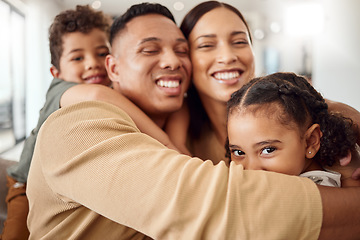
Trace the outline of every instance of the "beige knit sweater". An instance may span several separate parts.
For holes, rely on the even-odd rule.
[[[321,198],[315,184],[309,179],[261,171],[244,171],[242,167],[231,164],[229,168],[222,162],[216,165],[211,162],[178,154],[176,151],[167,149],[159,142],[140,132],[126,113],[109,104],[98,102],[85,102],[61,109],[50,116],[41,129],[39,134],[29,175],[27,192],[30,206],[28,224],[31,234],[29,239],[142,239],[148,236],[155,239],[217,239],[277,240],[284,239],[317,239],[320,231],[322,216]]]

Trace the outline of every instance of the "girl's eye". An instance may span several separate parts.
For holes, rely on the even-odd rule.
[[[241,156],[245,154],[243,151],[239,150],[234,149],[236,150],[231,150],[232,155],[237,156]]]
[[[267,154],[265,155],[273,153],[276,149],[275,147],[267,147],[262,149],[261,154]]]

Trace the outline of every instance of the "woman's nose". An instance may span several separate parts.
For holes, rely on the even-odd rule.
[[[226,45],[219,48],[218,53],[217,52],[218,56],[217,59],[218,63],[225,64],[230,64],[237,61],[237,57],[235,53],[234,52],[231,47]]]

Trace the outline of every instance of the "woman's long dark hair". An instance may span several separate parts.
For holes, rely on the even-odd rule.
[[[180,28],[184,35],[187,40],[191,32],[196,24],[202,16],[213,9],[222,7],[230,10],[236,14],[244,23],[246,27],[249,34],[250,42],[252,41],[250,30],[247,23],[245,19],[239,10],[229,4],[216,1],[207,1],[199,4],[187,13],[182,22]],[[209,119],[200,99],[198,92],[193,84],[191,84],[187,93],[187,102],[189,107],[190,117],[189,135],[190,135],[192,139],[197,139],[201,137],[202,130],[207,126],[209,126]]]

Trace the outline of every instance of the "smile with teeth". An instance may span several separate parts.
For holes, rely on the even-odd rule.
[[[237,78],[241,75],[240,74],[238,71],[233,71],[229,72],[218,72],[213,75],[214,77],[215,78],[219,80],[228,80],[232,79]]]
[[[168,81],[160,80],[156,82],[157,85],[161,87],[171,88],[175,88],[179,87],[180,83],[179,81]]]
[[[86,78],[87,81],[95,80],[96,79],[101,79],[104,77],[102,76],[101,76],[97,75],[99,76],[94,76]]]

